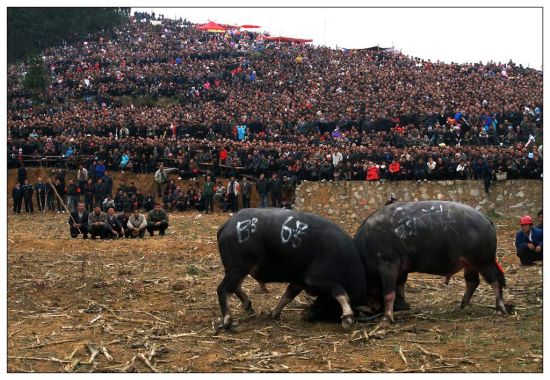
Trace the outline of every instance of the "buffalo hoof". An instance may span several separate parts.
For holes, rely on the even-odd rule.
[[[376,314],[376,310],[373,307],[364,305],[365,306],[360,306],[356,307],[357,310],[362,313],[366,315],[372,315]]]
[[[506,305],[497,305],[496,307],[497,313],[502,314],[500,315],[506,316],[508,314],[506,309],[505,306]]]
[[[244,308],[245,312],[247,316],[252,316],[256,314],[256,312],[254,308],[253,308],[251,304],[248,307]]]
[[[276,311],[271,311],[269,315],[269,317],[273,320],[279,320],[280,318],[281,313],[275,312]]]
[[[231,330],[233,326],[233,321],[230,315],[226,315],[223,320],[223,328],[228,331],[232,331]]]
[[[253,293],[258,294],[269,294],[269,290],[264,286],[264,287],[259,286],[261,287],[254,288],[252,291]]]
[[[224,320],[219,319],[218,322],[217,326],[214,322],[212,323],[213,331],[215,335],[219,333],[221,331],[237,332],[236,325],[236,324],[232,322],[228,324],[223,321]]]
[[[394,316],[393,318],[393,313],[389,314],[385,314],[381,321],[381,323],[386,324],[391,324],[395,323]]]
[[[223,322],[222,324],[221,319],[219,319],[218,323],[212,322],[212,326],[214,335],[217,335],[223,328]]]
[[[394,306],[394,311],[407,311],[411,309],[411,308],[410,304],[404,301],[402,302],[396,303]]]
[[[351,330],[353,324],[353,320],[351,316],[346,316],[342,318],[342,323],[341,321],[342,327],[346,330]]]
[[[353,319],[355,320],[353,321],[361,323],[366,323],[380,318],[383,314],[384,313],[379,313],[372,315],[366,315],[362,313],[361,313]]]
[[[462,301],[460,305],[460,309],[464,309],[468,306],[470,306],[470,304],[471,303],[467,302]]]

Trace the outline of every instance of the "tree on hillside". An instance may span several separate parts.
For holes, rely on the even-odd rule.
[[[48,78],[45,70],[43,66],[43,60],[39,57],[35,57],[29,61],[28,69],[24,79],[23,84],[24,88],[28,90],[32,93],[36,95],[40,94],[44,90],[48,84]]]
[[[66,41],[81,37],[89,33],[96,32],[118,25],[125,21],[130,14],[130,8],[66,8],[62,7],[56,8],[27,8],[9,7],[7,11],[8,41],[8,63],[13,63],[26,57],[33,56],[37,54],[45,48]]]

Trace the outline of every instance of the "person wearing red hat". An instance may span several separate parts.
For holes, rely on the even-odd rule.
[[[532,265],[534,261],[543,261],[543,232],[539,229],[533,227],[533,220],[529,215],[525,215],[520,218],[520,224],[521,228],[516,235],[515,245],[517,250],[517,255],[520,259],[521,265]]]

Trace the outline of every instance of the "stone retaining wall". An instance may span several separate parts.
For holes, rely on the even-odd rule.
[[[486,196],[482,181],[434,181],[428,182],[402,181],[384,182],[376,181],[312,182],[303,182],[296,188],[295,207],[303,211],[312,212],[325,216],[335,221],[345,218],[361,223],[364,218],[385,204],[390,193],[395,193],[399,201],[413,201],[438,199],[461,202],[469,205],[491,216],[518,217],[524,214],[529,214],[533,216],[542,208],[543,192],[543,186],[542,181],[534,180],[503,180],[492,183],[490,191]]]

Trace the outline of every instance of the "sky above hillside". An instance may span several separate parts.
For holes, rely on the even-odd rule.
[[[446,62],[507,62],[511,59],[516,63],[538,69],[542,69],[542,9],[537,8],[342,8],[137,8],[132,8],[132,12],[139,11],[155,12],[169,18],[182,17],[196,23],[205,23],[210,20],[228,24],[255,24],[274,35],[314,39],[314,44],[333,47],[362,48],[373,46],[394,47],[407,55]]]

